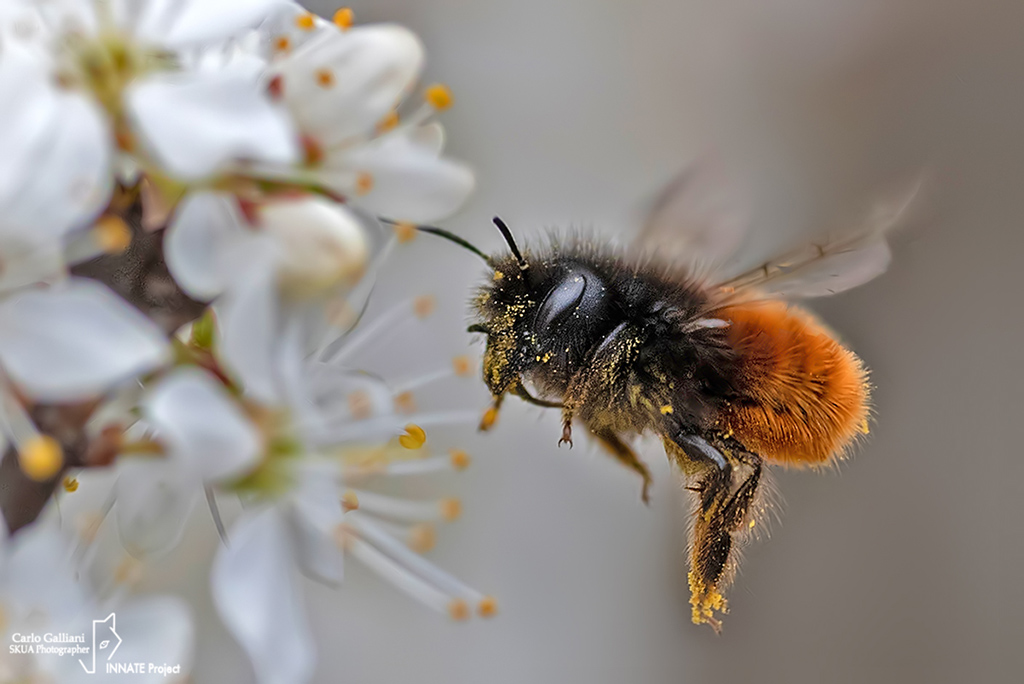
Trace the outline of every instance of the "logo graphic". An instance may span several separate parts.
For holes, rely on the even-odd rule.
[[[92,665],[91,669],[80,659],[78,660],[87,674],[96,674],[96,653],[109,651],[106,659],[109,661],[117,650],[122,641],[115,628],[116,616],[113,612],[104,619],[92,621],[93,640],[92,655]]]

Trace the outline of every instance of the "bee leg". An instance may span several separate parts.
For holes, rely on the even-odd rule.
[[[573,415],[571,411],[565,410],[563,413],[562,435],[558,442],[559,448],[564,443],[568,443],[570,450],[573,446],[572,435],[572,426],[571,424]]]
[[[741,499],[729,496],[732,474],[732,465],[725,454],[700,437],[676,432],[665,439],[667,451],[676,458],[685,473],[702,476],[694,487],[699,499],[699,507],[695,515],[692,534],[691,567],[689,578],[693,623],[708,623],[718,632],[721,626],[714,613],[726,613],[727,605],[720,588],[733,546],[732,530],[736,509],[740,507]]]
[[[754,453],[736,450],[731,453],[740,462],[750,467],[750,471],[725,504],[723,510],[723,515],[727,528],[732,532],[738,531],[747,519],[749,510],[757,494],[762,472],[762,459]],[[753,520],[749,525],[753,528]]]
[[[645,464],[639,460],[634,451],[613,432],[605,430],[597,430],[591,429],[592,433],[607,450],[622,464],[638,473],[643,478],[642,495],[642,502],[649,505],[649,490],[652,480],[650,473]]]

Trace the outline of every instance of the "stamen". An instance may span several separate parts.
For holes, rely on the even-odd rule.
[[[444,519],[439,501],[415,501],[364,490],[352,489],[359,501],[360,511],[396,520],[402,520],[412,522],[419,522],[440,521]]]
[[[485,431],[491,429],[497,421],[499,413],[497,408],[491,405],[484,413],[480,421],[479,428],[480,430]]]
[[[468,619],[470,615],[469,608],[464,599],[453,599],[448,606],[448,611],[451,618],[457,621],[463,621]]]
[[[267,83],[267,93],[272,100],[280,100],[283,95],[283,77],[280,73],[272,77]]]
[[[354,22],[354,13],[352,9],[344,6],[336,11],[333,16],[333,23],[343,31],[351,28]]]
[[[376,127],[378,134],[381,134],[394,129],[400,124],[400,116],[397,110],[391,110],[384,118],[379,121]]]
[[[442,84],[433,84],[426,89],[424,97],[427,102],[436,110],[441,111],[450,108],[453,103],[453,98],[449,89]]]
[[[64,490],[69,493],[72,493],[78,490],[79,486],[79,482],[76,478],[69,476],[64,478],[62,485]]]
[[[64,457],[62,448],[59,442],[51,436],[43,434],[38,434],[19,445],[18,452],[19,464],[23,473],[29,478],[38,482],[48,481],[58,474],[64,465]]]
[[[304,31],[311,31],[315,26],[315,16],[311,13],[307,12],[296,17],[295,24],[298,28]]]
[[[399,442],[404,448],[412,450],[421,448],[426,443],[426,433],[420,426],[410,423],[405,428],[405,433],[399,437]]]
[[[366,391],[356,390],[349,395],[348,400],[348,407],[352,417],[356,420],[363,420],[369,418],[372,414],[372,400]]]
[[[356,184],[356,193],[361,196],[363,196],[371,192],[374,186],[374,178],[369,172],[361,172],[357,175]]]
[[[413,224],[405,222],[398,222],[393,227],[397,239],[400,244],[405,244],[410,242],[416,238],[418,232]]]
[[[117,130],[115,133],[115,142],[118,148],[127,153],[132,153],[135,149],[136,145],[134,136],[129,131],[121,130]]]
[[[436,532],[434,526],[428,523],[420,523],[413,526],[409,531],[407,538],[407,544],[409,548],[418,553],[425,553],[431,550],[435,546],[436,540]]]
[[[454,358],[452,363],[455,374],[464,377],[472,375],[474,365],[471,358],[467,355],[462,355]]]
[[[441,515],[446,521],[451,522],[455,520],[461,516],[462,508],[461,503],[458,499],[452,498],[448,498],[440,500],[439,504]]]
[[[460,470],[468,465],[469,456],[459,451],[465,458],[462,468],[455,464],[459,459],[454,456],[434,456],[427,458],[416,458],[409,460],[400,460],[387,463],[379,469],[378,473],[393,476],[419,475],[453,469]]]
[[[440,612],[446,612],[451,598],[443,593],[403,567],[349,530],[342,535],[344,543],[344,550],[350,553],[370,569],[402,591],[424,604]]]
[[[395,410],[400,413],[412,414],[416,409],[416,403],[414,394],[410,391],[405,391],[395,395],[394,402]]]
[[[290,51],[291,47],[291,39],[286,35],[281,35],[276,38],[274,42],[274,48],[277,53],[286,53]]]
[[[417,317],[421,319],[427,318],[434,310],[436,303],[435,297],[428,295],[423,295],[415,299],[413,305],[414,312]]]
[[[320,68],[315,73],[315,77],[318,85],[323,88],[329,88],[334,85],[335,80],[333,72],[328,68]],[[372,186],[372,177],[371,179],[371,188]]]
[[[479,615],[484,618],[490,618],[497,614],[497,600],[492,596],[484,596],[484,598],[480,600],[477,606],[477,610]]]
[[[465,451],[457,449],[453,449],[449,451],[451,466],[456,470],[460,471],[468,468],[471,462],[471,457]]]
[[[99,246],[105,253],[113,255],[122,253],[128,248],[132,240],[132,231],[123,219],[117,216],[108,214],[98,220],[93,229],[94,236]]]
[[[349,489],[344,492],[341,497],[341,504],[342,510],[346,513],[359,509],[359,498],[355,491]]]

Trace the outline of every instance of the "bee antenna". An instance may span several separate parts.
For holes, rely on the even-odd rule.
[[[445,239],[481,257],[489,266],[493,266],[490,257],[484,253],[470,242],[459,236],[445,229],[431,226],[416,225],[414,226],[417,231],[434,235]],[[382,220],[390,225],[398,225],[397,222],[387,219]]]
[[[500,217],[494,216],[493,222],[501,233],[518,263],[521,270],[526,270],[529,265],[522,255],[517,246],[510,230]]]

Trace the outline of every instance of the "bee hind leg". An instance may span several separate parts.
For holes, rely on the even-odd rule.
[[[637,456],[634,451],[613,432],[606,430],[599,430],[591,429],[592,433],[605,448],[622,464],[638,473],[642,477],[643,481],[641,498],[644,503],[649,505],[649,490],[652,480],[650,473],[646,466]]]
[[[726,613],[727,605],[721,592],[727,582],[736,545],[734,535],[743,531],[751,505],[757,493],[761,475],[761,459],[755,455],[741,450],[714,445],[696,435],[676,434],[666,441],[666,448],[686,473],[694,477],[696,483],[689,487],[697,493],[699,504],[694,518],[692,538],[690,584],[694,623],[709,623],[717,632],[721,628],[715,613]],[[732,485],[734,472],[741,469],[743,479],[733,491]]]

